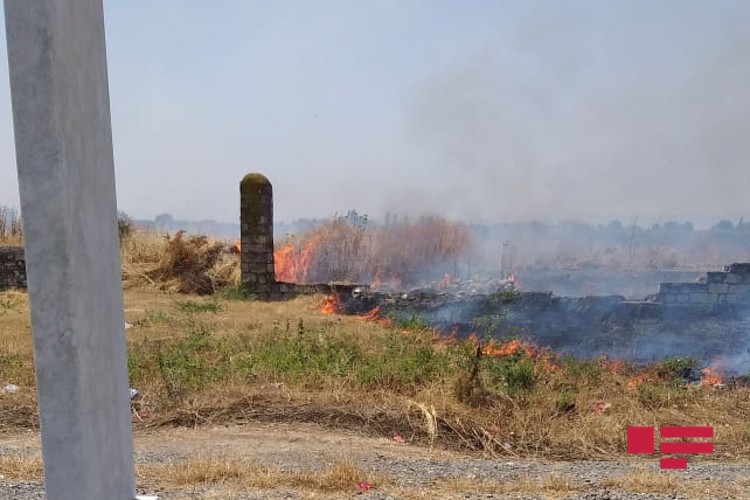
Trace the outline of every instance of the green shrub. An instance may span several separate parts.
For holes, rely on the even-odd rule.
[[[386,316],[392,321],[394,326],[400,329],[415,331],[431,329],[431,325],[422,317],[418,313],[410,312],[411,313],[391,314]]]
[[[664,373],[671,380],[680,382],[681,381],[685,381],[698,366],[698,359],[687,357],[669,357],[659,361],[656,365],[657,372]]]
[[[561,360],[561,364],[566,373],[577,383],[595,384],[599,383],[602,379],[604,371],[596,360],[579,360],[567,355]]]
[[[533,388],[537,380],[533,361],[527,358],[521,353],[516,353],[512,355],[499,357],[486,357],[485,367],[493,387],[512,395],[516,395],[527,392]]]
[[[557,394],[555,401],[555,410],[561,414],[572,413],[576,408],[575,402],[576,394],[576,390],[572,387],[562,387]]]
[[[638,386],[638,392],[639,400],[644,407],[651,410],[655,410],[663,408],[680,406],[686,404],[695,400],[698,391],[691,391],[684,386],[673,382],[666,382],[664,383],[651,384],[645,383]]]

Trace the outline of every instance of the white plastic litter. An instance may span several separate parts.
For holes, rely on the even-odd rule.
[[[127,329],[132,328],[133,325],[126,322],[124,324],[124,328]]]
[[[140,392],[137,389],[131,388],[129,390],[130,399],[132,400],[136,399],[140,396]]]
[[[4,388],[3,386],[2,392],[8,394],[16,393],[20,389],[17,385],[13,384],[7,384]]]

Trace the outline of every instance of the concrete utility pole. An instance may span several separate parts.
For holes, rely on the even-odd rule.
[[[45,486],[48,500],[98,499],[131,500],[135,497],[132,435],[129,403],[113,157],[102,0],[4,0],[17,161],[23,223],[44,464]]]

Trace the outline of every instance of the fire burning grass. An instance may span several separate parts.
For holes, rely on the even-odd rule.
[[[215,299],[217,308],[185,307],[166,293],[132,290],[125,293],[129,357],[130,383],[143,395],[134,405],[135,428],[171,425],[210,425],[251,420],[293,422],[310,421],[380,436],[402,435],[407,442],[430,444],[498,456],[573,459],[625,457],[627,425],[710,425],[716,428],[714,460],[746,456],[750,449],[750,389],[727,384],[723,389],[714,388],[717,367],[704,371],[702,386],[684,377],[686,372],[698,368],[686,360],[667,360],[645,367],[635,367],[620,361],[603,359],[583,361],[556,355],[520,339],[487,341],[479,337],[461,339],[438,333],[417,322],[386,322],[377,308],[359,317],[336,315],[336,301],[306,297],[285,303],[264,303]],[[0,431],[36,428],[33,366],[27,304],[17,292],[0,294],[0,303],[8,304],[0,313],[0,385],[17,384],[19,391],[0,395]],[[206,299],[192,298],[197,306]]]
[[[689,386],[689,381],[678,372],[694,365],[694,360],[684,360],[681,367],[679,358],[667,361],[667,365],[675,362],[678,366],[667,367],[663,362],[641,367],[637,367],[623,360],[611,360],[601,356],[597,361],[602,370],[619,375],[629,375],[626,384],[628,388],[635,389],[644,384],[682,383]],[[560,369],[560,356],[548,349],[544,349],[532,343],[516,338],[502,341],[492,338],[482,344],[475,333],[471,333],[465,341],[474,346],[481,346],[481,355],[492,358],[510,357],[519,355],[526,360],[549,372],[554,372]],[[725,385],[725,377],[718,367],[707,367],[700,370],[700,379],[696,385],[716,387]],[[329,295],[319,303],[319,311],[324,314],[344,314],[344,308],[336,295]],[[368,312],[354,315],[355,319],[376,323],[385,327],[393,326],[393,321],[389,318],[380,317],[380,307],[378,306]],[[432,332],[433,344],[437,346],[450,346],[457,344],[456,331],[446,334],[424,326]],[[410,333],[410,329],[401,329],[402,333]],[[715,365],[721,365],[718,360]]]
[[[422,278],[436,274],[443,277],[436,285],[443,288],[451,285],[450,273],[455,266],[458,258],[468,252],[472,245],[470,234],[466,226],[449,222],[435,217],[425,217],[413,223],[403,223],[387,226],[368,226],[364,220],[354,223],[343,218],[333,219],[328,223],[299,236],[287,237],[278,243],[274,256],[277,281],[300,283],[316,283],[339,282],[370,283],[373,289],[385,288],[398,290],[405,286],[414,285]]]

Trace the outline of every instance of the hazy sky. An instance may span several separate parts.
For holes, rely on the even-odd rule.
[[[105,0],[108,55],[119,208],[140,219],[171,212],[176,218],[238,220],[238,182],[247,171],[263,171],[274,184],[276,213],[280,219],[326,216],[352,208],[378,217],[387,211],[416,214],[429,213],[470,220],[505,220],[522,217],[750,217],[750,2],[713,0],[466,1],[414,0],[268,1]],[[19,205],[4,35],[0,57],[0,205]]]

